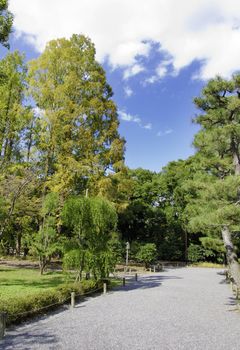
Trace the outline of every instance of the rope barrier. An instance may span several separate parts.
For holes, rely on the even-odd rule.
[[[40,313],[45,310],[58,306],[65,304],[67,301],[71,301],[71,294],[70,296],[60,301],[47,305],[37,309],[30,310],[20,313],[14,315],[15,318],[17,319],[31,314],[35,314]],[[83,297],[88,295],[93,294],[97,292],[102,290],[103,287],[100,287],[93,290],[88,290],[90,291],[86,292],[83,294],[79,292],[80,293],[75,294],[75,298],[79,297]],[[114,278],[123,280],[123,277],[125,280],[125,276],[121,276],[119,275],[113,274]],[[135,274],[132,276],[128,275],[127,277],[132,277],[133,280],[135,277],[135,281],[137,281],[137,279],[136,274]]]
[[[32,314],[37,313],[43,311],[47,309],[49,309],[55,306],[59,306],[65,304],[66,302],[71,300],[71,295],[63,300],[49,305],[44,306],[38,309],[29,310],[21,313],[15,314],[16,319],[17,318],[21,317],[26,316],[29,314]],[[95,293],[98,291],[102,290],[102,286],[101,288],[96,288],[98,289],[91,290],[83,294],[79,293],[74,295],[76,296],[74,297],[83,297],[87,295]]]

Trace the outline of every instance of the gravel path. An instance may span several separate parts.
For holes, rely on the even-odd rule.
[[[38,321],[8,330],[7,334],[0,346],[1,349],[28,350],[38,349],[79,350],[136,350],[176,350],[180,349],[187,350],[219,350],[223,349],[240,350],[240,312],[236,310],[235,300],[228,285],[224,283],[224,276],[220,274],[221,270],[216,269],[180,268],[141,277],[140,281],[129,284],[125,287],[101,296],[91,298],[77,305],[76,309],[63,311]]]

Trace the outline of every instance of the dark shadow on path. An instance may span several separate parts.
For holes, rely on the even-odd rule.
[[[217,275],[224,277],[219,283],[220,284],[229,284],[230,282],[230,281],[226,279],[226,272],[225,272],[226,270],[227,269],[216,272]]]
[[[237,309],[238,304],[238,300],[233,296],[232,297],[228,297],[227,302],[224,304],[227,306],[235,306]],[[225,276],[225,278],[223,278],[220,282],[219,280],[219,284],[223,285],[230,285],[230,281],[226,279],[226,275],[225,271],[220,271],[216,273],[221,276]],[[231,291],[230,286],[229,287],[229,293],[233,294],[233,291]],[[233,310],[228,310],[230,311],[234,311],[235,309]]]
[[[230,306],[237,306],[238,302],[236,298],[232,297],[230,297],[229,296],[228,301],[225,305]]]
[[[182,279],[182,277],[174,276],[165,276],[159,275],[157,276],[149,276],[139,277],[138,281],[134,281],[136,279],[127,277],[126,280],[126,285],[124,286],[120,286],[113,289],[113,291],[130,291],[138,289],[149,289],[159,287],[164,281],[172,279]]]
[[[55,335],[51,334],[48,332],[43,332],[35,334],[35,333],[30,331],[26,331],[26,332],[16,334],[12,334],[6,335],[4,339],[0,342],[0,349],[5,350],[20,349],[29,350],[33,349],[33,346],[37,344],[37,345],[41,350],[41,345],[47,345],[48,350],[52,349],[56,349],[58,341]]]

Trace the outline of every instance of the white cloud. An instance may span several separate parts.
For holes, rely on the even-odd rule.
[[[150,84],[152,84],[159,80],[157,75],[153,75],[149,77],[144,80],[143,85]]]
[[[167,73],[167,67],[165,66],[159,66],[157,69],[157,74],[159,78],[163,78]]]
[[[158,138],[159,137],[170,134],[173,132],[173,129],[168,129],[164,131],[159,131],[157,134]]]
[[[144,125],[143,128],[149,130],[153,129],[152,128],[152,124],[150,123],[148,123]]]
[[[124,89],[125,96],[130,97],[133,95],[133,91],[129,86],[125,86]]]
[[[125,70],[123,76],[124,79],[126,80],[133,76],[134,76],[145,70],[145,69],[142,65],[138,64],[134,64],[134,65],[126,69]]]
[[[138,116],[132,115],[122,110],[119,110],[118,113],[120,119],[127,122],[131,122],[135,123],[140,127],[147,130],[151,130],[152,129],[152,125],[151,123],[143,124],[142,120]]]
[[[137,116],[135,116],[125,112],[126,111],[119,110],[118,112],[120,119],[128,122],[134,122],[140,125],[141,125],[141,119]]]
[[[228,77],[235,71],[240,69],[240,0],[184,0],[180,1],[172,0],[100,0],[68,0],[67,5],[65,0],[10,0],[10,8],[14,15],[14,24],[17,36],[22,36],[40,52],[44,49],[46,42],[52,39],[60,37],[69,37],[74,33],[82,33],[90,37],[96,45],[97,59],[102,62],[106,59],[113,68],[120,67],[124,69],[124,75],[125,79],[142,72],[143,66],[141,56],[147,58],[151,52],[152,43],[158,43],[162,52],[172,59],[171,69],[167,66],[159,68],[155,75],[160,78],[172,72],[176,73],[196,60],[202,61],[201,69],[197,74],[198,78],[207,79],[218,74]],[[154,77],[149,78],[154,82]]]
[[[171,74],[172,75],[176,73],[171,69],[172,61],[171,59],[165,59],[167,60],[163,60],[157,67],[155,71],[155,75],[153,75],[149,77],[144,80],[144,85],[151,84],[152,84],[164,78],[167,74]]]

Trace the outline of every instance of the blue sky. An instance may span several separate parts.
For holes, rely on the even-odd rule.
[[[61,37],[68,37],[75,33],[81,33],[89,36],[96,45],[97,58],[104,66],[108,80],[114,91],[114,99],[119,109],[120,133],[126,140],[126,164],[132,168],[141,167],[158,171],[170,161],[185,158],[194,153],[192,142],[198,127],[192,123],[192,119],[197,112],[192,101],[209,79],[219,74],[227,78],[240,69],[240,0],[180,0],[130,0],[68,0],[67,6],[65,0],[10,0],[10,8],[14,15],[14,33],[11,38],[11,50],[18,49],[26,52],[27,59],[37,57],[44,49],[45,45],[49,40]],[[2,57],[7,51],[2,49],[0,53]]]
[[[121,72],[108,72],[107,66],[108,79],[115,93],[114,98],[120,110],[133,117],[139,118],[141,122],[128,121],[122,120],[120,115],[120,132],[127,140],[126,149],[126,164],[133,168],[140,167],[158,171],[170,161],[180,159],[184,159],[195,152],[192,146],[193,138],[198,129],[197,125],[192,123],[192,119],[197,112],[192,101],[194,97],[199,95],[204,83],[200,81],[195,81],[190,79],[198,64],[194,64],[183,70],[177,77],[168,77],[154,84],[143,86],[142,81],[144,77],[140,75],[131,79],[128,86],[134,92],[130,97],[126,97],[120,77]]]

